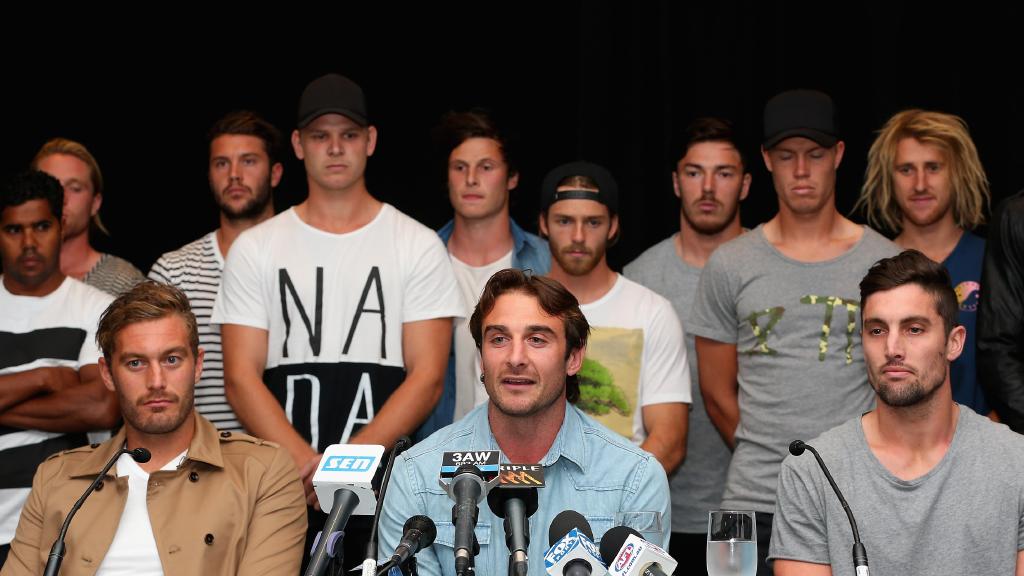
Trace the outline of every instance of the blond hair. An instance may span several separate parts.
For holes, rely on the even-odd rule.
[[[88,166],[90,174],[90,180],[94,195],[101,195],[103,191],[103,177],[97,161],[84,145],[76,141],[58,137],[45,142],[31,162],[30,167],[39,171],[39,164],[43,159],[56,154],[62,154],[77,158]],[[98,213],[92,217],[93,224],[106,235],[110,236],[109,231],[102,222]]]
[[[184,323],[189,336],[189,345],[194,357],[198,356],[199,341],[198,336],[197,323],[187,296],[178,288],[151,280],[145,280],[119,296],[111,303],[101,316],[95,340],[109,363],[114,352],[117,334],[127,326],[140,322],[156,320],[173,315],[180,317]]]
[[[960,228],[973,229],[984,222],[984,213],[990,202],[989,183],[965,121],[956,115],[918,109],[910,109],[898,113],[889,119],[879,132],[869,151],[864,184],[854,210],[863,209],[870,224],[897,233],[902,231],[902,213],[896,200],[893,181],[897,148],[900,141],[906,138],[913,138],[921,143],[934,145],[943,150],[949,163],[953,196],[952,205],[954,221]]]

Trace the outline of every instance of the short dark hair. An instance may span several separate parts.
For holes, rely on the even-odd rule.
[[[699,117],[691,122],[677,138],[672,147],[671,168],[674,172],[680,160],[686,156],[690,148],[698,143],[709,142],[721,142],[729,144],[736,149],[740,157],[742,173],[749,173],[746,155],[740,142],[734,125],[727,119],[715,117]]]
[[[2,192],[2,198],[0,198],[0,211],[9,207],[18,206],[32,200],[41,199],[47,201],[53,215],[59,223],[62,218],[64,192],[60,181],[48,174],[37,170],[30,170],[17,174],[9,179]]]
[[[199,340],[196,320],[187,296],[178,288],[151,280],[145,280],[119,296],[110,304],[100,317],[96,340],[108,363],[112,358],[117,334],[129,325],[145,321],[158,320],[175,314],[182,319],[188,332],[190,348],[194,358],[198,357]]]
[[[876,293],[890,290],[913,283],[935,298],[936,309],[943,322],[947,336],[958,324],[959,304],[947,269],[942,265],[933,261],[917,250],[906,250],[898,255],[880,260],[873,265],[860,283],[861,299],[861,315],[863,320],[864,310],[868,297]]]
[[[482,348],[483,339],[482,324],[485,316],[490,313],[499,297],[508,293],[521,293],[534,297],[542,309],[549,315],[562,318],[567,345],[566,359],[572,350],[585,349],[590,330],[590,326],[581,310],[576,297],[557,281],[525,271],[517,269],[504,269],[494,274],[488,281],[470,319],[469,327],[478,349]],[[574,403],[579,399],[580,393],[578,375],[566,376],[566,394],[568,402]]]
[[[272,124],[254,112],[245,110],[237,110],[229,113],[215,122],[208,132],[207,139],[208,148],[217,137],[224,135],[238,135],[253,136],[262,140],[271,165],[279,162],[282,155],[283,138],[281,132]]]
[[[468,139],[475,138],[487,138],[497,142],[501,151],[504,161],[508,168],[508,175],[512,176],[518,173],[518,164],[516,160],[513,139],[510,134],[500,128],[493,115],[484,108],[475,108],[464,112],[449,111],[443,115],[438,126],[434,129],[434,138],[437,149],[443,156],[445,165],[452,151]]]

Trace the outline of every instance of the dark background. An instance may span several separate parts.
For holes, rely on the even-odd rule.
[[[381,138],[367,174],[370,192],[436,229],[451,215],[441,178],[443,162],[432,149],[430,130],[445,110],[489,106],[518,135],[521,179],[513,198],[513,216],[535,231],[540,179],[554,165],[581,158],[607,165],[619,180],[623,237],[608,257],[616,270],[678,227],[678,202],[671,193],[669,146],[672,136],[697,115],[722,115],[735,120],[746,140],[755,182],[741,213],[746,227],[768,220],[776,210],[775,194],[757,151],[763,102],[780,90],[801,87],[822,89],[834,96],[847,149],[839,174],[839,210],[848,214],[858,193],[873,132],[900,108],[923,107],[955,113],[967,120],[992,184],[993,203],[1024,186],[1020,165],[1024,116],[1017,10],[975,2],[955,6],[894,2],[873,4],[672,2],[603,3],[578,1],[546,4],[431,3],[417,8],[399,4],[249,5],[187,14],[157,11],[170,5],[149,5],[146,14],[117,13],[99,27],[96,14],[60,12],[60,19],[9,20],[3,41],[5,75],[3,121],[7,137],[0,172],[5,177],[24,168],[43,141],[58,135],[82,141],[97,156],[107,182],[102,216],[114,236],[93,240],[98,247],[126,257],[145,271],[160,254],[194,239],[217,226],[216,209],[207,187],[205,132],[218,117],[235,108],[253,108],[287,133],[293,128],[298,97],[307,81],[332,70],[350,76],[364,87]],[[301,164],[289,155],[276,199],[278,211],[304,199],[305,179]]]

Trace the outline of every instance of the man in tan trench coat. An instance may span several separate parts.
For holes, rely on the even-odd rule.
[[[104,354],[99,363],[104,384],[118,396],[125,424],[120,433],[108,442],[57,453],[39,466],[2,575],[40,574],[67,512],[106,463],[121,448],[147,448],[153,456],[147,463],[138,463],[123,454],[73,520],[66,539],[67,551],[62,567],[63,575],[156,574],[295,574],[299,572],[306,521],[304,492],[291,457],[275,445],[241,434],[219,431],[193,409],[193,390],[203,367],[195,320],[186,297],[178,289],[147,281],[116,299],[102,316],[96,337]]]

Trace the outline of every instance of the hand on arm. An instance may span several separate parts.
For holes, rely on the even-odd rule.
[[[642,406],[642,419],[648,435],[640,447],[651,453],[661,464],[665,470],[667,475],[671,475],[685,460],[688,423],[689,405],[682,403],[663,403]]]
[[[79,375],[74,369],[67,367],[40,367],[33,369],[4,375],[0,375],[0,413],[37,395],[54,393],[59,392],[68,387],[79,384]]]
[[[452,318],[436,318],[403,324],[402,341],[406,378],[384,404],[373,420],[352,437],[351,443],[379,444],[389,448],[400,436],[412,434],[439,402],[448,361],[452,330]]]
[[[49,373],[46,377],[53,392],[23,401],[0,414],[0,425],[55,432],[84,432],[113,428],[120,416],[116,395],[105,387],[101,379],[98,365],[90,364],[81,367],[77,373],[60,371],[69,369],[46,369],[59,371]]]
[[[698,360],[700,387],[709,417],[730,449],[735,449],[735,432],[739,422],[737,368],[737,345],[715,341],[698,336],[695,341]]]

